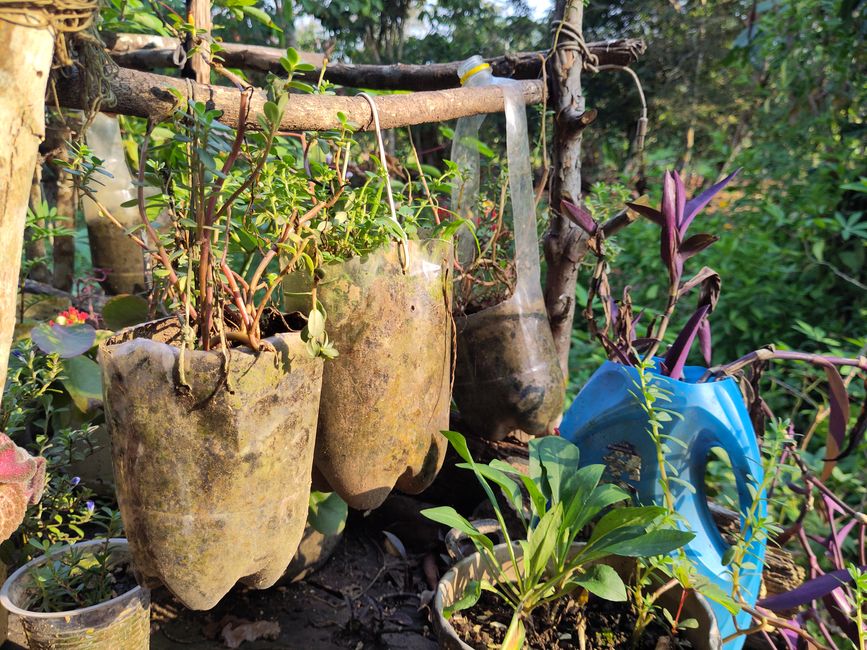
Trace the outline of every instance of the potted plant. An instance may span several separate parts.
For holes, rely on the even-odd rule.
[[[477,138],[484,115],[459,119],[455,131],[451,157],[461,174],[452,189],[452,208],[457,216],[475,222],[475,236],[466,228],[459,229],[455,320],[457,333],[454,399],[465,425],[475,432],[498,441],[517,428],[535,436],[552,433],[562,413],[566,386],[553,341],[541,287],[538,241],[524,99],[513,80],[493,77],[489,66],[476,55],[460,65],[458,72],[466,86],[501,85],[504,91],[505,105],[508,177],[499,179],[499,202],[479,201],[480,171],[480,150],[493,159],[494,153]],[[510,192],[511,230],[508,223],[507,186]]]
[[[318,248],[324,261],[315,274],[289,276],[284,287],[288,305],[294,304],[296,291],[313,291],[328,315],[329,334],[340,355],[325,365],[314,461],[326,484],[353,508],[370,509],[379,506],[393,488],[416,494],[431,484],[443,462],[446,447],[438,432],[448,426],[452,361],[451,290],[452,243],[446,223],[437,227],[438,212],[429,188],[443,185],[441,178],[427,180],[420,168],[418,181],[402,183],[396,201],[379,137],[380,151],[379,169],[347,171],[353,145],[352,126],[344,122],[342,130],[324,135],[332,145],[326,164],[309,162],[319,184],[333,184],[345,188],[333,212],[320,214],[310,225],[319,233]],[[377,121],[376,104],[369,98]]]
[[[108,537],[64,546],[45,544],[44,554],[21,567],[6,580],[0,592],[0,601],[4,608],[21,619],[29,647],[33,650],[57,647],[110,650],[145,650],[150,647],[150,595],[147,589],[137,584],[133,572],[131,552],[125,539]]]
[[[684,547],[699,574],[716,585],[716,592],[729,595],[712,603],[727,649],[738,650],[753,622],[768,620],[754,608],[760,592],[766,543],[771,527],[767,514],[766,478],[756,434],[763,434],[769,408],[760,396],[759,385],[766,362],[777,359],[808,362],[824,369],[831,389],[828,453],[822,477],[827,478],[837,460],[855,449],[855,432],[845,444],[849,405],[844,382],[837,368],[842,366],[867,367],[863,359],[848,359],[769,348],[752,352],[733,362],[713,367],[686,366],[687,358],[694,341],[698,340],[707,366],[711,365],[710,315],[719,300],[720,276],[708,266],[684,281],[684,263],[718,239],[711,234],[688,235],[688,229],[702,208],[734,177],[734,173],[689,201],[679,173],[665,173],[660,210],[632,202],[629,206],[661,226],[660,255],[669,276],[667,307],[651,322],[644,337],[636,335],[641,315],[635,315],[627,287],[620,302],[613,299],[608,281],[603,233],[586,211],[565,201],[562,208],[587,234],[598,261],[585,312],[591,330],[608,352],[609,360],[595,372],[567,412],[560,428],[564,436],[581,446],[583,463],[607,463],[610,479],[630,485],[644,502],[664,503],[670,510],[679,512],[697,536]],[[732,545],[723,539],[709,512],[705,482],[709,458],[718,449],[724,450],[731,465],[742,522],[739,543]],[[656,356],[678,302],[694,289],[699,289],[698,306],[664,355]],[[601,303],[604,319],[599,325],[592,305]],[[752,371],[738,382],[733,378],[749,367]]]
[[[628,558],[657,556],[672,552],[694,537],[692,533],[674,528],[665,508],[655,506],[623,507],[633,497],[617,485],[599,483],[605,467],[595,464],[578,469],[579,449],[561,438],[549,437],[531,440],[528,475],[499,460],[486,465],[474,462],[460,433],[444,432],[464,462],[459,466],[473,471],[492,505],[504,543],[496,546],[490,538],[448,506],[423,511],[429,518],[457,529],[471,540],[478,552],[455,565],[441,580],[434,598],[434,621],[442,648],[490,647],[494,645],[507,649],[530,647],[582,648],[606,636],[613,646],[651,637],[670,636],[675,644],[682,635],[697,648],[720,648],[713,617],[700,596],[684,591],[678,594],[661,576],[639,571]],[[497,487],[520,521],[522,539],[512,540],[493,486]],[[530,496],[526,507],[521,487]],[[648,647],[655,647],[655,637]]]
[[[100,349],[106,421],[111,437],[118,500],[137,571],[142,580],[163,582],[188,608],[210,609],[239,580],[260,589],[272,585],[283,573],[295,553],[306,521],[323,359],[330,349],[315,298],[304,315],[280,313],[271,306],[283,277],[301,264],[314,265],[309,220],[337,200],[334,195],[302,212],[297,206],[297,175],[275,142],[288,99],[285,80],[275,86],[260,115],[251,115],[250,89],[239,85],[239,128],[234,132],[217,121],[218,113],[200,102],[181,103],[151,150],[152,127],[142,140],[137,188],[140,229],[130,234],[150,256],[157,284],[154,294],[174,315],[121,331],[103,342]],[[74,162],[84,192],[106,218],[113,219],[89,187],[99,163],[79,150]],[[173,227],[157,233],[151,220],[167,209]],[[144,179],[163,191],[144,199]],[[253,117],[262,131],[250,132],[246,126]]]

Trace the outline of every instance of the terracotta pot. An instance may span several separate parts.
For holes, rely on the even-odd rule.
[[[474,554],[460,561],[441,578],[434,599],[433,623],[438,635],[439,647],[445,650],[472,650],[470,646],[463,642],[443,614],[443,609],[456,601],[464,592],[468,583],[472,580],[486,579],[492,582],[493,566],[478,553]],[[721,650],[722,644],[714,615],[704,598],[696,594],[691,594],[684,603],[682,618],[695,618],[699,624],[699,628],[683,631],[684,637],[691,642],[695,650]],[[614,568],[626,582],[634,570],[634,560],[618,557],[611,557],[602,561]],[[503,565],[506,575],[514,575],[507,546],[502,544],[494,547],[495,558]],[[675,612],[680,602],[680,593],[673,589],[664,593],[657,602]],[[522,556],[522,550],[515,546],[515,556],[519,561]],[[579,549],[582,544],[573,544],[573,548]]]
[[[160,581],[190,609],[210,609],[240,580],[255,588],[268,588],[280,578],[297,550],[306,523],[323,359],[310,357],[299,333],[281,334],[265,339],[272,347],[255,354],[247,348],[230,348],[227,370],[222,353],[185,350],[185,378],[190,389],[179,389],[179,330],[176,319],[167,319],[122,331],[102,344],[100,351],[107,427],[110,433],[119,506],[141,581]]]
[[[381,504],[393,488],[416,494],[430,485],[442,465],[447,444],[439,431],[448,428],[452,361],[451,290],[452,243],[436,241],[409,243],[409,267],[404,273],[396,243],[366,256],[326,267],[317,294],[327,313],[326,329],[340,356],[325,365],[315,456],[316,467],[329,486],[354,509],[373,509]],[[288,281],[296,292],[304,283],[303,278],[295,277]]]
[[[93,540],[60,548],[49,556],[40,556],[18,569],[8,578],[0,591],[0,603],[11,613],[21,618],[30,650],[147,650],[150,645],[150,593],[145,587],[138,586],[110,600],[89,607],[54,613],[35,612],[28,610],[37,594],[29,571],[74,548],[79,550],[102,545],[104,540]],[[110,548],[112,565],[129,564],[132,560],[126,539],[112,539]]]

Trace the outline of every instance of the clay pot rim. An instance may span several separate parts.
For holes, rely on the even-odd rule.
[[[460,637],[443,614],[445,593],[444,588],[447,580],[451,580],[467,566],[480,563],[488,566],[490,562],[477,551],[453,565],[439,580],[433,599],[433,624],[436,631],[440,646],[442,648],[442,637],[448,637],[463,650],[473,650]],[[702,595],[693,592],[692,597],[705,612],[709,618],[710,624],[706,632],[710,646],[721,650],[722,646],[717,621],[712,609]],[[507,548],[507,544],[503,543],[494,546],[493,552],[496,556]],[[516,558],[520,561],[522,548],[514,542]],[[508,572],[512,560],[505,558],[504,566]],[[573,541],[572,548],[583,547],[585,543]],[[633,558],[615,556],[625,561],[635,560]],[[599,563],[605,563],[605,558],[603,558]]]
[[[42,555],[32,560],[18,569],[8,577],[0,590],[0,604],[11,613],[21,617],[33,619],[68,619],[105,608],[124,601],[138,598],[143,594],[148,593],[148,589],[138,584],[133,588],[111,599],[87,607],[59,612],[37,612],[20,607],[11,600],[9,593],[12,585],[17,582],[32,568],[43,564],[47,561],[74,548],[79,549],[105,544],[105,539],[95,539],[82,542],[78,542],[60,547],[48,555]],[[109,547],[112,553],[121,549],[129,553],[129,546],[126,538],[109,538]]]

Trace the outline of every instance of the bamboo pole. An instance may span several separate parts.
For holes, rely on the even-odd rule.
[[[210,107],[222,111],[221,122],[237,128],[239,117],[239,91],[233,88],[203,84],[171,77],[122,68],[110,82],[118,103],[105,109],[115,113],[161,120],[175,111],[176,100],[170,89],[178,91],[183,98],[207,102]],[[465,88],[376,97],[381,127],[385,129],[450,120],[471,115],[503,111],[504,103],[501,87],[494,86],[483,88]],[[322,131],[341,128],[339,113],[361,130],[371,130],[372,116],[369,104],[361,97],[292,94],[280,128],[286,131]],[[58,96],[61,106],[68,108],[83,108],[82,86],[74,74],[57,81]],[[527,105],[541,103],[544,95],[543,83],[539,81],[522,81],[522,87]],[[263,91],[255,90],[250,103],[249,128],[259,128],[255,117],[262,112],[266,97]]]
[[[21,26],[0,20],[0,387],[5,384],[9,354],[13,336],[16,314],[16,301],[25,222],[34,171],[37,163],[39,143],[44,139],[45,129],[44,101],[54,48],[54,35],[49,28]]]

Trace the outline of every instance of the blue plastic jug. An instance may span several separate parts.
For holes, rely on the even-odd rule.
[[[737,384],[730,378],[715,382],[697,383],[706,370],[700,367],[685,367],[683,380],[674,380],[653,370],[654,380],[671,393],[671,402],[657,402],[657,406],[681,414],[663,425],[663,433],[682,441],[683,445],[671,440],[667,460],[676,468],[678,477],[695,487],[695,493],[673,481],[670,485],[676,508],[697,535],[684,549],[703,575],[712,580],[727,593],[731,593],[731,582],[723,558],[728,546],[721,536],[708,507],[704,480],[709,453],[713,447],[721,447],[731,459],[742,516],[753,504],[749,485],[757,486],[764,479],[760,455],[753,427]],[[582,465],[607,464],[610,480],[627,483],[636,489],[640,502],[663,504],[655,446],[648,432],[648,423],[637,397],[639,378],[638,369],[608,361],[596,371],[566,413],[560,428],[562,436],[580,447]],[[742,594],[750,605],[754,604],[759,594],[766,542],[753,541],[749,559],[756,567],[741,570]],[[722,638],[736,631],[732,614],[721,605],[711,601]],[[750,626],[751,616],[745,612],[737,614],[737,627],[744,628]],[[724,645],[725,650],[740,650],[745,638],[741,636]],[[766,499],[762,492],[757,510],[759,517],[766,514]]]

